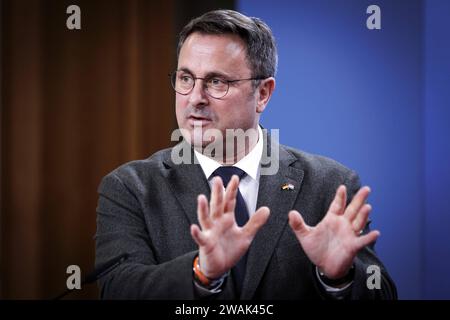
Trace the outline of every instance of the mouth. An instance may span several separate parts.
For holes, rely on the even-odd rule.
[[[212,122],[213,121],[209,118],[201,116],[197,116],[191,115],[188,118],[188,120],[191,126],[199,125],[204,126]]]
[[[191,115],[187,118],[190,120],[195,121],[212,121],[210,120],[212,119],[208,118],[201,116],[197,116]]]

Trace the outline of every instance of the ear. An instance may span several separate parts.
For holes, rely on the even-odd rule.
[[[275,88],[275,80],[273,77],[269,77],[269,78],[262,80],[258,87],[256,88],[257,94],[256,96],[257,100],[257,107],[256,109],[257,113],[262,113],[267,105],[273,92]]]

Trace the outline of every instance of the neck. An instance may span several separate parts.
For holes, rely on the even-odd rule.
[[[218,162],[223,165],[231,165],[235,164],[251,152],[258,142],[259,136],[258,129],[251,129],[253,130],[248,130],[244,136],[240,135],[230,135],[223,139],[225,140],[219,144],[213,142],[204,147],[196,148],[197,151],[210,158]]]

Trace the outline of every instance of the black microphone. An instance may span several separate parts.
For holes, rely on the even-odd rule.
[[[110,260],[99,266],[92,272],[85,277],[84,278],[81,283],[81,286],[92,283],[100,279],[113,270],[125,261],[129,257],[129,253],[124,253]],[[66,289],[66,290],[54,298],[53,300],[59,300],[74,290],[72,289]]]

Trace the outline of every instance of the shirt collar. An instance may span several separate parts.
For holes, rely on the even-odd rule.
[[[258,141],[254,148],[244,157],[239,161],[232,166],[234,166],[239,168],[245,172],[249,176],[256,181],[258,178],[260,163],[262,157],[263,147],[263,137],[261,128],[258,125]],[[214,171],[218,168],[222,166],[220,163],[202,154],[194,149],[195,155],[205,175],[208,179]]]

